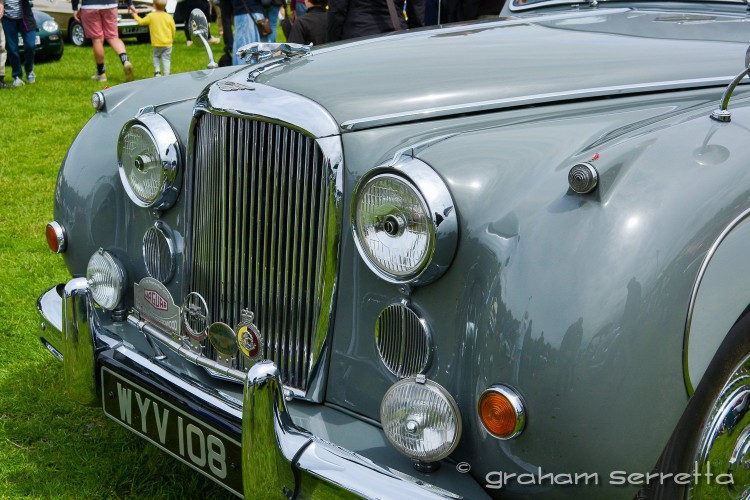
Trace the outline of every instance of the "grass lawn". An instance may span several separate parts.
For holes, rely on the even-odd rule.
[[[35,309],[37,296],[54,284],[67,281],[69,276],[61,258],[49,252],[44,235],[45,224],[52,220],[54,188],[59,166],[70,143],[93,113],[90,103],[91,94],[107,85],[116,85],[124,81],[121,63],[110,47],[105,50],[109,81],[105,84],[89,80],[95,69],[91,48],[68,45],[60,62],[43,63],[36,65],[37,83],[10,90],[0,90],[0,254],[0,434],[0,498],[235,498],[219,486],[109,420],[100,409],[82,407],[60,396],[62,366],[46,351],[38,340],[40,321]],[[172,56],[172,73],[205,68],[207,61],[205,51],[200,43],[187,48],[183,32],[178,32]],[[151,46],[127,39],[126,45],[138,79],[152,75]],[[213,47],[216,60],[221,54],[222,44]],[[11,78],[8,66],[6,82]]]

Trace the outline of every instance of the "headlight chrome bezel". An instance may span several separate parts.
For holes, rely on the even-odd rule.
[[[172,206],[178,197],[182,174],[182,163],[181,146],[174,130],[164,117],[157,113],[151,111],[140,114],[126,123],[119,134],[117,149],[118,169],[123,187],[131,201],[138,206],[158,210],[164,210]],[[126,167],[123,163],[123,144],[126,136],[134,126],[143,130],[151,141],[159,156],[158,160],[161,164],[162,181],[159,190],[159,194],[152,200],[146,200],[137,195],[131,186]],[[130,168],[138,168],[134,166]]]
[[[443,179],[427,164],[417,158],[409,158],[392,166],[376,168],[360,179],[354,189],[351,208],[351,223],[354,240],[360,255],[370,269],[381,278],[390,283],[413,285],[425,285],[438,279],[450,266],[456,251],[458,239],[458,224],[454,201]],[[415,270],[407,275],[398,275],[385,269],[372,259],[359,234],[359,225],[357,221],[360,199],[365,187],[375,180],[383,178],[398,179],[414,191],[426,211],[425,215],[429,218],[429,234],[425,258]]]
[[[128,280],[128,275],[126,270],[121,261],[112,253],[100,248],[91,256],[87,265],[86,278],[88,283],[89,291],[94,302],[104,309],[109,310],[114,310],[123,300],[127,286]],[[107,284],[112,290],[112,294],[103,293],[98,290],[100,279],[106,288]],[[96,269],[97,264],[99,268],[98,272],[103,275],[103,279],[94,275],[92,268]]]

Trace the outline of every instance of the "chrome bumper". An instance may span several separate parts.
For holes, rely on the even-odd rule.
[[[253,366],[245,376],[242,409],[234,408],[216,397],[191,385],[153,360],[113,338],[97,323],[85,278],[75,278],[65,286],[52,287],[39,298],[37,306],[43,321],[42,343],[64,363],[66,392],[78,401],[87,404],[100,404],[97,394],[96,359],[97,353],[105,350],[118,352],[119,357],[148,370],[173,387],[191,393],[192,397],[219,411],[242,419],[242,472],[245,498],[309,498],[326,496],[340,498],[403,498],[418,499],[463,498],[458,495],[396,470],[377,464],[363,456],[321,439],[294,424],[287,408],[278,368],[270,361],[263,361]],[[458,491],[469,491],[472,498],[486,495],[471,477],[446,470],[455,477],[453,483]]]

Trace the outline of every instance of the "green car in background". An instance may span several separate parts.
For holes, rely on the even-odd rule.
[[[62,58],[64,51],[64,44],[60,28],[56,21],[49,15],[34,8],[33,13],[37,26],[37,31],[35,51],[35,61],[40,61],[49,60],[56,61]],[[19,35],[19,53],[22,59],[24,58],[23,45],[23,39]]]
[[[66,393],[80,402],[99,405],[111,419],[243,498],[279,498],[746,498],[750,489],[750,259],[750,111],[748,6],[741,1],[643,2],[509,0],[500,19],[424,29],[316,47],[256,43],[239,50],[247,64],[119,85],[93,94],[94,115],[74,140],[61,166],[46,240],[70,268],[71,279],[44,292],[36,303],[45,324],[41,342],[64,366]],[[207,34],[199,15],[192,29]]]

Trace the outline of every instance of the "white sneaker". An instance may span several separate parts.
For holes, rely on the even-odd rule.
[[[126,60],[123,66],[125,75],[125,82],[130,82],[134,80],[135,79],[134,70],[132,63],[128,60],[127,62]]]
[[[25,85],[25,84],[21,78],[19,77],[15,77],[13,83],[13,87],[19,87]]]
[[[91,77],[92,80],[95,80],[101,82],[106,82],[107,80],[106,72],[101,74],[96,74],[92,76]]]
[[[35,83],[36,79],[36,76],[34,71],[33,71],[27,75],[27,79],[28,83],[32,84]]]

